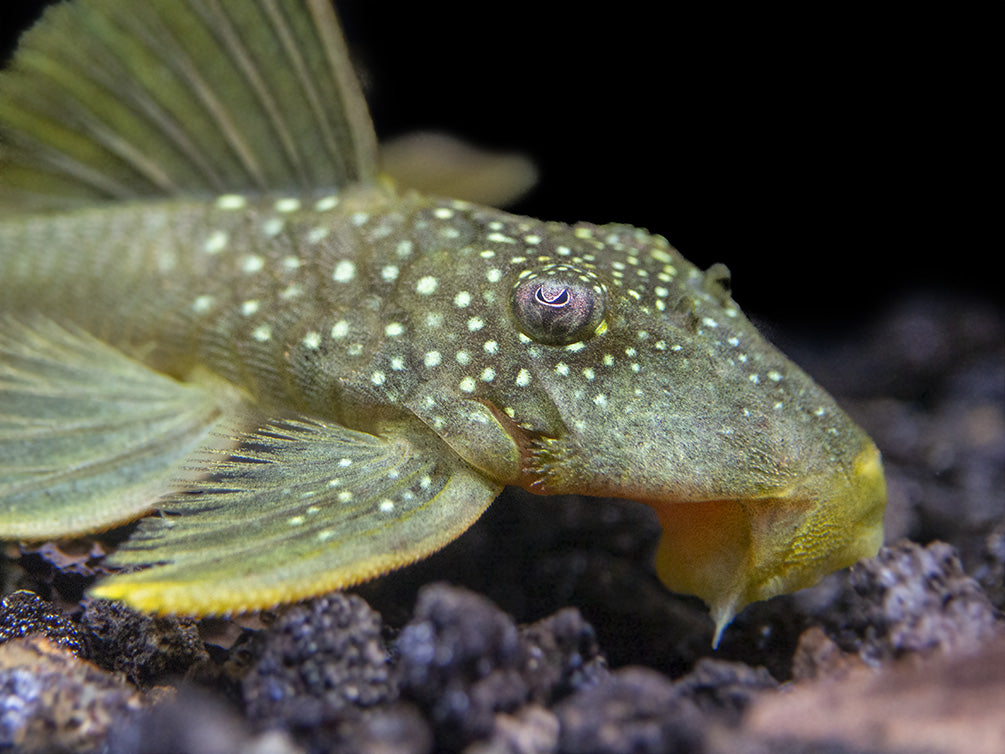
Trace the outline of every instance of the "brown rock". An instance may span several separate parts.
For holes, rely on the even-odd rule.
[[[855,747],[886,751],[900,750],[934,752],[941,754],[1001,754],[1005,749],[1005,717],[1002,713],[1002,700],[1005,696],[1005,637],[989,644],[977,653],[933,656],[924,660],[916,655],[879,673],[859,668],[842,680],[827,679],[795,686],[791,693],[762,697],[755,702],[745,722],[744,734],[775,739],[796,739],[811,743],[838,742]]]
[[[10,641],[0,646],[0,750],[12,750],[29,754],[36,752],[91,751],[101,744],[116,721],[142,707],[144,698],[120,676],[106,672],[78,658],[68,650],[56,646],[44,637]]]

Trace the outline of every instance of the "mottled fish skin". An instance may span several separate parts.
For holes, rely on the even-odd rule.
[[[701,272],[659,236],[630,226],[549,223],[459,201],[400,190],[384,179],[327,190],[131,200],[43,214],[24,213],[0,220],[0,295],[5,315],[29,319],[40,314],[58,326],[79,329],[155,371],[186,383],[202,384],[207,373],[238,391],[261,425],[289,419],[294,441],[315,431],[306,420],[371,436],[429,446],[430,463],[457,464],[489,498],[503,485],[512,484],[543,494],[573,493],[634,499],[653,505],[666,531],[655,564],[668,587],[698,595],[709,603],[719,632],[746,603],[805,586],[875,550],[881,541],[884,488],[878,453],[870,440],[810,378],[759,335],[730,296],[728,272],[720,265]],[[420,556],[440,542],[335,579],[299,582],[290,599],[350,583]],[[192,603],[194,612],[217,612],[275,603],[287,593],[276,590]],[[385,480],[389,492],[379,499],[380,514],[410,513],[417,487],[395,487]],[[173,601],[158,599],[156,584],[149,592],[107,591],[152,609],[176,609]],[[293,512],[279,529],[295,538],[307,516]],[[249,467],[221,465],[253,481],[258,455]],[[267,444],[268,433],[237,438]],[[283,498],[281,484],[264,505]]]
[[[460,201],[371,190],[303,199],[221,196],[210,207],[200,201],[91,210],[66,215],[13,221],[0,226],[4,246],[44,249],[27,270],[3,269],[5,309],[43,309],[56,320],[74,323],[166,372],[182,377],[198,363],[249,392],[264,406],[291,409],[369,431],[382,413],[399,411],[431,381],[463,400],[485,400],[549,462],[524,468],[534,486],[553,494],[588,487],[600,494],[625,493],[640,467],[621,450],[592,460],[592,480],[555,459],[594,453],[593,446],[621,435],[682,469],[695,498],[715,498],[718,463],[700,456],[679,436],[688,424],[714,424],[717,431],[692,442],[717,443],[731,456],[748,455],[749,493],[778,485],[776,463],[759,470],[761,460],[785,458],[784,442],[796,440],[809,426],[822,441],[821,458],[838,456],[850,427],[835,403],[756,333],[720,283],[688,262],[662,238],[629,226],[547,223]],[[510,305],[513,288],[527,274],[556,265],[566,265],[570,276],[587,275],[603,288],[606,305],[602,335],[559,346],[538,343],[521,332]],[[777,425],[770,435],[749,429],[754,414]],[[627,497],[659,497],[639,479]],[[436,432],[445,429],[431,408],[426,419]],[[706,403],[703,421],[695,421],[692,407]]]

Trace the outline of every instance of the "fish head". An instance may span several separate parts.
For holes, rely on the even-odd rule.
[[[879,453],[871,440],[810,377],[770,344],[740,311],[730,294],[728,270],[720,264],[701,272],[661,238],[631,227],[578,225],[562,259],[540,254],[512,277],[507,311],[524,351],[524,393],[509,396],[510,412],[531,432],[523,468],[523,486],[544,494],[582,494],[638,500],[654,507],[664,532],[654,563],[660,578],[671,590],[700,596],[710,607],[719,633],[746,604],[815,584],[828,573],[875,554],[880,545],[886,492]]]

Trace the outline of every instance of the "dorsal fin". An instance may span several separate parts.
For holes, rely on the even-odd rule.
[[[9,67],[0,74],[0,206],[38,209],[64,207],[115,199],[330,189],[376,178],[376,143],[366,105],[352,69],[331,0],[76,0],[52,7],[24,37]]]

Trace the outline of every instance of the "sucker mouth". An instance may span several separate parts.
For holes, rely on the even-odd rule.
[[[809,478],[803,483],[762,497],[653,505],[664,531],[656,555],[657,573],[670,590],[697,595],[708,604],[719,633],[746,604],[814,585],[827,574],[875,554],[883,542],[882,516],[887,495],[879,452],[868,439],[848,468],[823,478]]]

